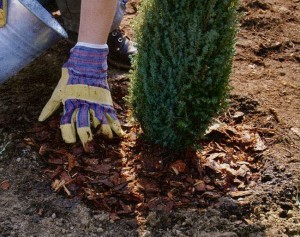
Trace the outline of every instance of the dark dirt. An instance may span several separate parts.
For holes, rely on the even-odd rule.
[[[213,236],[224,237],[247,236],[300,236],[300,106],[300,46],[300,21],[299,0],[243,0],[240,10],[244,13],[238,38],[236,55],[231,80],[232,89],[229,109],[218,118],[202,143],[203,149],[195,153],[175,155],[144,143],[138,138],[139,128],[129,117],[125,98],[129,84],[128,73],[111,67],[109,71],[109,80],[117,111],[127,133],[127,138],[107,141],[97,137],[96,153],[88,156],[81,152],[80,144],[68,145],[61,142],[57,121],[59,117],[59,112],[45,123],[38,123],[37,118],[43,106],[49,98],[59,79],[61,66],[67,58],[71,46],[65,39],[59,42],[12,78],[0,86],[0,236],[194,236]],[[73,167],[85,178],[84,182],[74,181],[66,186],[73,197],[69,197],[62,187],[57,193],[50,187],[55,179],[63,180],[63,171],[72,171]],[[131,0],[122,26],[127,35],[132,36],[130,24],[136,13],[136,0]],[[80,165],[70,167],[70,153]],[[101,164],[98,170],[91,168],[92,161]],[[104,196],[96,196],[95,191],[100,191]]]

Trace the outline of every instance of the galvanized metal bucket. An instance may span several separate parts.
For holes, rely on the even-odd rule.
[[[68,37],[66,32],[63,28],[52,16],[49,12],[45,9],[35,0],[8,0],[7,7],[7,22],[5,26],[0,29],[0,84],[18,72],[52,45],[59,39],[63,37],[66,38]]]

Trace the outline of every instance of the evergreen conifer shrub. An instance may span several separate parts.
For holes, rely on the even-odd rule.
[[[140,121],[146,139],[157,144],[174,149],[183,149],[195,144],[204,133],[215,116],[225,108],[229,90],[229,78],[231,71],[235,45],[235,38],[238,27],[238,0],[142,0],[135,23],[135,30],[138,46],[138,53],[133,60],[134,70],[131,71],[131,80],[130,101],[133,108],[133,114]]]

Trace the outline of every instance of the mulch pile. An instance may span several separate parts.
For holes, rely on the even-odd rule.
[[[45,173],[50,180],[53,191],[63,194],[70,198],[76,198],[91,204],[95,207],[110,212],[111,219],[115,220],[127,215],[141,215],[146,214],[150,211],[169,211],[181,207],[204,207],[217,203],[220,197],[227,195],[234,199],[240,199],[252,194],[251,187],[254,187],[260,178],[260,170],[263,164],[263,152],[267,149],[266,145],[274,135],[271,116],[262,122],[255,119],[259,117],[255,111],[256,104],[237,97],[227,112],[218,118],[208,130],[204,139],[199,142],[199,149],[195,151],[188,151],[184,153],[175,153],[157,146],[148,144],[140,138],[141,130],[137,124],[126,123],[124,127],[127,133],[125,138],[108,141],[96,136],[91,145],[93,152],[88,154],[84,152],[79,142],[73,145],[66,144],[62,141],[59,128],[59,116],[54,116],[45,123],[37,123],[28,132],[28,137],[25,142],[37,149],[45,164]]]

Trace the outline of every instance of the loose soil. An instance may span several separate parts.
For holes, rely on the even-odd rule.
[[[0,86],[0,236],[181,236],[233,237],[238,236],[300,236],[300,106],[300,47],[299,0],[242,0],[240,10],[243,14],[231,79],[232,89],[228,109],[216,119],[199,145],[199,150],[176,154],[143,141],[138,123],[129,116],[130,112],[126,100],[129,85],[128,72],[110,67],[108,75],[116,110],[127,134],[125,138],[109,141],[97,136],[91,146],[95,151],[90,154],[84,153],[79,142],[73,145],[64,144],[60,138],[59,124],[60,110],[44,123],[37,122],[38,115],[52,93],[59,79],[61,66],[66,60],[72,44],[66,40],[60,41],[16,75]],[[136,14],[137,0],[130,0],[122,28],[133,39],[131,22]]]

